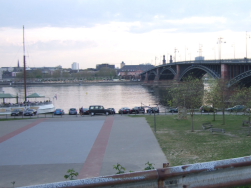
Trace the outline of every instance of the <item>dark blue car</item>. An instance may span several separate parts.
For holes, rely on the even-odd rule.
[[[63,109],[57,109],[54,111],[54,115],[64,115],[65,114]]]
[[[70,108],[69,111],[69,115],[77,115],[77,109],[75,108]]]

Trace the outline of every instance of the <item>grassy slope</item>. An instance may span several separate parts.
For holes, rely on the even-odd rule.
[[[162,149],[172,166],[217,160],[247,156],[251,154],[251,137],[247,136],[248,130],[242,127],[242,121],[248,119],[248,116],[238,115],[226,115],[226,124],[222,126],[222,115],[216,115],[216,121],[213,121],[213,115],[195,115],[194,119],[195,123],[194,132],[191,132],[191,120],[189,114],[187,120],[178,120],[176,115],[167,115],[169,116],[156,115],[156,119],[157,129],[156,136]],[[208,130],[203,130],[201,126],[203,122],[208,122],[208,121],[212,123],[215,128],[221,128],[225,129],[226,133],[212,133]],[[146,118],[152,129],[154,132],[154,120],[153,115],[148,115]]]

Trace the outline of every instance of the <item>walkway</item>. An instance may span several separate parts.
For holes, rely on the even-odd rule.
[[[161,168],[163,163],[167,161],[152,131],[144,118],[133,118],[126,116],[114,115],[116,116],[96,116],[92,117],[88,116],[83,117],[67,116],[55,118],[39,119],[31,119],[1,122],[0,127],[0,187],[12,187],[11,182],[15,181],[15,187],[41,184],[54,182],[65,181],[64,177],[68,169],[73,169],[79,173],[78,179],[84,178],[115,174],[116,170],[113,169],[113,165],[120,164],[125,167],[127,172],[144,170],[146,162],[154,163],[155,168]]]

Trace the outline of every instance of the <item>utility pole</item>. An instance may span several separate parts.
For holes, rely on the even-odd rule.
[[[176,61],[176,51],[178,53],[179,52],[178,49],[175,48],[174,50],[175,56],[175,63]]]
[[[247,53],[247,39],[251,37],[249,36],[248,35],[247,30],[246,32],[246,58],[248,58]]]
[[[199,48],[198,53],[199,51],[199,57],[203,56],[202,55],[202,49],[203,45],[201,44],[199,44]]]

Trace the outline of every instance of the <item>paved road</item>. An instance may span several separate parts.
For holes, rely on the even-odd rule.
[[[50,118],[30,119],[1,122],[0,127],[0,187],[12,187],[11,182],[15,181],[15,187],[41,184],[55,182],[65,181],[64,177],[68,169],[73,169],[79,173],[78,179],[107,175],[111,175],[116,173],[112,166],[118,163],[125,167],[127,172],[144,170],[146,162],[154,163],[155,168],[161,168],[163,163],[167,161],[152,131],[144,118],[115,115],[116,116],[96,116],[92,117],[88,116],[83,117],[67,116],[55,118]]]

